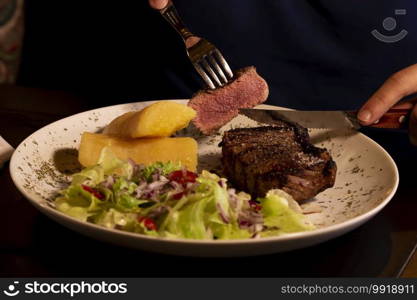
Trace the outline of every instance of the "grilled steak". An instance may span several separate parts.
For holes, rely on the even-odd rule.
[[[226,176],[237,188],[245,191],[256,197],[263,197],[270,189],[279,188],[290,194],[297,201],[309,199],[326,189],[334,185],[336,173],[336,165],[327,150],[315,147],[310,142],[307,130],[297,125],[283,123],[282,125],[273,127],[241,128],[225,132],[222,142],[222,160]]]
[[[247,67],[235,72],[235,79],[231,82],[223,87],[212,90],[206,90],[200,91],[189,101],[188,105],[197,111],[197,116],[193,121],[194,125],[198,128],[205,134],[210,134],[224,125],[238,115],[239,108],[251,108],[263,102],[267,99],[269,92],[268,86],[264,79],[257,74],[255,67]]]

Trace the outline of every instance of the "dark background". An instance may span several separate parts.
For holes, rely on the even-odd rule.
[[[174,67],[176,73],[197,91],[201,84],[196,78],[191,65],[187,59],[181,39],[157,13],[149,8],[146,0],[128,1],[65,1],[41,0],[39,1],[26,1],[25,6],[26,22],[23,52],[18,84],[26,86],[63,90],[91,96],[97,100],[97,105],[115,104],[133,100],[189,97],[192,91],[177,86],[167,78],[171,77],[169,73]],[[190,73],[187,77],[181,73]]]
[[[233,69],[254,65],[270,86],[269,104],[301,109],[357,109],[392,73],[417,62],[417,2],[413,0],[294,0],[192,0],[175,0],[174,2],[185,22],[193,32],[208,39],[220,49]],[[168,98],[187,98],[203,86],[187,59],[182,41],[177,34],[158,13],[149,8],[147,0],[104,1],[30,0],[26,1],[26,28],[19,85],[66,90],[86,95],[95,100],[95,106],[144,100]],[[405,28],[409,33],[405,39],[393,44],[382,43],[371,35],[373,28],[390,37]],[[386,17],[393,17],[397,22],[397,28],[390,32],[383,29],[382,22]],[[407,9],[406,16],[395,16],[394,9]]]

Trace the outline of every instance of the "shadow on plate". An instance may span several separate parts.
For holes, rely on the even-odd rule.
[[[221,162],[221,153],[205,153],[207,154],[199,155],[198,158],[198,173],[200,173],[204,170],[210,171],[210,172],[218,174],[219,176],[223,176],[223,174]]]
[[[53,162],[56,169],[61,173],[67,175],[71,175],[78,172],[82,169],[82,167],[78,160],[78,150],[74,148],[63,148],[55,151],[53,155]]]

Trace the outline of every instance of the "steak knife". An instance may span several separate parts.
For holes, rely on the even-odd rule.
[[[306,128],[352,129],[357,130],[363,126],[357,118],[357,111],[310,111],[288,110],[247,109],[240,109],[239,113],[257,122],[265,124],[276,125],[283,121],[286,122],[296,123]],[[368,127],[396,129],[404,129],[408,128],[408,119],[412,109],[392,109],[387,112],[375,123],[367,126]]]

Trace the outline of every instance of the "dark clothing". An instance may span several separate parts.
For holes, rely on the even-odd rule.
[[[191,30],[213,42],[222,52],[234,69],[253,64],[270,85],[269,104],[306,109],[357,109],[382,83],[392,73],[417,62],[417,2],[413,0],[348,0],[173,0],[179,12]],[[31,85],[73,90],[82,93],[94,93],[103,104],[161,98],[189,98],[202,84],[186,57],[182,42],[179,37],[157,13],[148,8],[146,0],[106,3],[102,1],[27,1],[28,27],[20,82]],[[370,33],[374,29],[390,37],[404,29],[409,32],[402,40],[395,43],[383,43]],[[397,21],[396,28],[385,29],[382,22],[388,17],[392,17]],[[395,9],[406,9],[406,14],[395,14]]]

